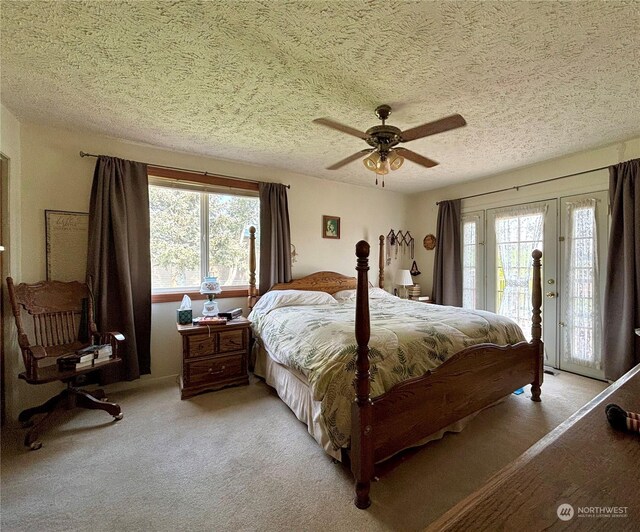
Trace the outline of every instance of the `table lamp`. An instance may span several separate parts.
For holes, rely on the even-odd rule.
[[[221,289],[217,277],[206,277],[205,276],[200,288],[200,294],[207,294],[208,300],[204,303],[203,312],[203,316],[217,316],[219,311],[217,303],[214,300],[215,294],[221,293]]]
[[[407,286],[411,286],[414,284],[413,281],[410,270],[397,270],[395,277],[395,284],[401,286],[405,287],[405,300],[408,297],[407,292]]]

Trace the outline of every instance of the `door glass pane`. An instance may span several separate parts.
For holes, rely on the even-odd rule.
[[[563,361],[596,369],[601,369],[600,332],[599,278],[598,274],[596,216],[596,199],[590,198],[574,202],[567,202],[567,231],[565,244],[566,248],[566,280],[564,314],[563,319],[564,329]]]
[[[499,212],[495,219],[496,251],[496,305],[497,313],[508,317],[515,321],[521,328],[526,338],[530,340],[532,306],[531,302],[532,288],[532,263],[531,254],[534,249],[542,250],[545,211],[543,205],[534,207],[517,207]]]
[[[477,308],[477,274],[476,267],[478,250],[477,227],[478,223],[477,220],[464,221],[463,229],[463,308],[473,309]]]

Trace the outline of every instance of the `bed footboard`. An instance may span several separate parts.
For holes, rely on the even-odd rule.
[[[531,384],[532,401],[539,401],[543,375],[543,344],[541,338],[541,307],[542,303],[541,264],[542,252],[533,250],[532,340],[508,346],[485,344],[476,345],[457,353],[437,368],[425,375],[398,384],[386,393],[372,400],[370,396],[369,347],[370,329],[368,291],[368,260],[370,248],[368,242],[360,241],[356,246],[358,280],[356,299],[356,327],[357,352],[355,385],[356,397],[352,407],[351,457],[352,471],[355,477],[356,507],[363,509],[370,505],[370,483],[374,473],[374,464],[487,406],[526,384]]]
[[[490,344],[479,344],[458,353],[434,370],[423,376],[399,383],[388,392],[372,400],[375,423],[373,435],[374,462],[379,462],[416,443],[475,412],[492,404],[517,389],[534,382],[537,372],[537,348],[526,341],[512,346],[497,346]]]

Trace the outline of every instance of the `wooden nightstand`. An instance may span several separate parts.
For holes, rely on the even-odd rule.
[[[182,335],[183,347],[183,368],[180,382],[181,398],[184,399],[207,390],[215,390],[228,386],[249,384],[248,371],[248,362],[251,330],[249,320],[243,317],[229,321],[226,325],[207,326],[177,325],[178,332]]]

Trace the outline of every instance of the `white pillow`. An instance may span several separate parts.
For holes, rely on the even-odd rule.
[[[287,306],[297,306],[324,305],[328,304],[335,305],[336,301],[330,294],[319,291],[293,290],[273,290],[260,297],[257,303],[253,308],[253,312],[257,312],[265,314],[275,309]]]
[[[356,289],[350,290],[344,290],[334,293],[333,296],[336,300],[341,301],[355,301],[356,297]],[[394,297],[383,289],[376,287],[369,287],[369,299],[384,299],[390,297]]]

